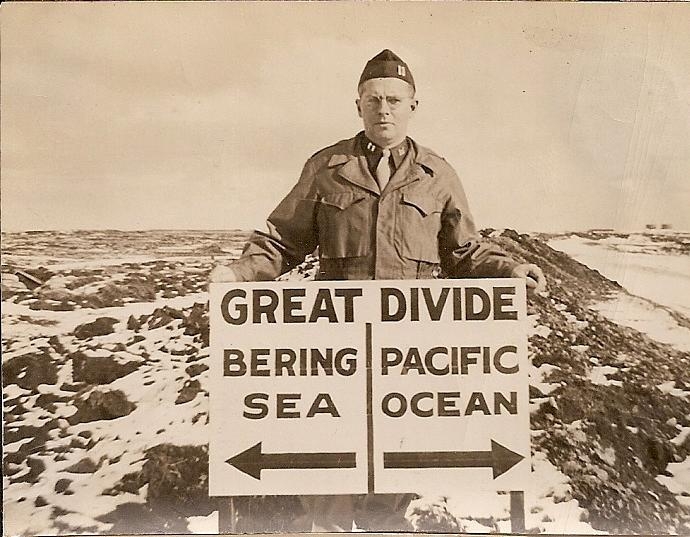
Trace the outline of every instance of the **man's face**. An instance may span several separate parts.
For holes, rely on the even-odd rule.
[[[359,88],[360,97],[356,102],[359,115],[363,121],[365,133],[370,140],[382,148],[390,148],[402,142],[407,134],[408,123],[416,108],[418,102],[414,99],[412,86],[403,80],[395,78],[377,78],[365,81]]]

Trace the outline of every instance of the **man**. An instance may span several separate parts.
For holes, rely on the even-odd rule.
[[[358,84],[357,110],[364,123],[364,132],[319,151],[306,162],[300,180],[267,219],[268,232],[255,232],[249,240],[240,259],[230,267],[216,267],[211,275],[212,281],[244,281],[271,280],[301,263],[305,256],[319,247],[320,269],[318,279],[408,279],[437,277],[522,277],[530,289],[541,290],[545,278],[537,266],[516,263],[499,250],[481,244],[461,183],[451,166],[443,159],[406,136],[409,122],[418,106],[413,77],[407,65],[390,50],[384,50],[368,62]]]
[[[460,181],[451,166],[443,159],[407,136],[408,124],[417,109],[414,80],[409,68],[397,55],[386,49],[366,63],[358,84],[357,110],[365,129],[351,139],[341,141],[316,153],[308,160],[296,185],[268,217],[268,232],[256,231],[250,238],[240,258],[230,267],[216,267],[211,274],[211,281],[246,281],[271,280],[295,267],[318,247],[320,264],[318,279],[331,280],[403,279],[485,277],[522,277],[531,291],[540,291],[545,285],[543,273],[536,265],[516,263],[500,250],[481,243]],[[358,496],[304,497],[303,503],[315,531],[349,531],[353,522],[360,528],[376,531],[404,531],[410,529],[403,517],[412,495],[366,495]]]

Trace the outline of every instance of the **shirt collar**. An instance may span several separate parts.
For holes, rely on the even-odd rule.
[[[366,136],[362,136],[362,148],[366,156],[368,161],[378,163],[378,159],[380,158],[383,149],[378,146],[369,140]],[[402,162],[409,150],[409,142],[407,137],[400,144],[390,149],[391,154],[395,168],[399,168]]]

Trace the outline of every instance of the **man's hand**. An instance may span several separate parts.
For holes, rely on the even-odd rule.
[[[523,263],[515,267],[511,273],[511,277],[525,279],[528,293],[530,294],[535,293],[539,293],[545,290],[546,286],[546,279],[540,267],[534,264]]]
[[[234,271],[230,267],[219,265],[212,269],[210,274],[209,279],[211,283],[235,282],[239,281]]]

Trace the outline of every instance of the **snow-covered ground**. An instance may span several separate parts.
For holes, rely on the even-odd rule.
[[[618,324],[633,328],[648,335],[658,341],[669,344],[683,351],[690,351],[690,330],[673,316],[674,311],[690,319],[690,237],[690,233],[668,231],[661,233],[603,234],[594,238],[574,234],[552,239],[547,243],[553,248],[561,251],[623,286],[628,293],[620,293],[591,307]]]
[[[652,240],[648,234],[632,234],[627,237],[611,236],[595,240],[574,235],[552,239],[548,244],[553,248],[563,252],[591,268],[598,270],[604,276],[619,283],[632,294],[649,299],[672,308],[690,317],[690,254],[668,248],[664,242]],[[669,238],[677,236],[686,244],[690,243],[690,234],[675,235],[669,232]]]
[[[3,270],[3,297],[2,310],[3,362],[28,355],[46,357],[58,366],[57,381],[39,384],[35,390],[18,386],[28,373],[22,372],[4,389],[5,415],[14,419],[7,429],[20,438],[4,445],[4,455],[16,455],[7,467],[15,473],[4,477],[5,530],[11,534],[99,533],[113,531],[113,523],[103,517],[125,504],[145,504],[148,484],[133,491],[112,490],[126,475],[143,469],[146,449],[165,443],[195,447],[207,442],[208,395],[203,388],[207,383],[208,348],[198,337],[187,334],[180,318],[170,318],[154,326],[153,317],[136,328],[129,326],[130,316],[140,319],[166,307],[189,318],[193,305],[206,303],[205,280],[214,260],[237,251],[242,237],[222,240],[210,235],[179,234],[189,242],[176,247],[155,244],[178,244],[178,236],[160,234],[163,239],[137,234],[118,238],[122,247],[107,259],[95,259],[89,253],[94,239],[87,237],[74,248],[76,238],[69,235],[14,237],[5,247],[4,262],[22,268],[42,265],[55,272],[40,293],[29,292],[10,270]],[[549,244],[622,284],[630,293],[621,292],[589,307],[618,324],[633,328],[681,351],[690,351],[690,329],[681,323],[675,311],[690,318],[690,256],[682,249],[684,237],[658,241],[642,234],[594,239],[572,235],[552,239]],[[559,461],[538,448],[541,439],[553,432],[546,426],[533,428],[532,480],[526,492],[526,527],[543,533],[600,534],[588,520],[588,513],[575,497],[573,481]],[[429,511],[443,506],[468,533],[510,532],[509,495],[459,494],[440,499],[430,490],[411,505]],[[111,358],[119,364],[137,364],[134,371],[102,385],[87,385],[74,392],[74,355],[79,353],[95,358]],[[103,389],[120,391],[137,407],[125,416],[97,421],[71,420],[77,411],[76,403]],[[546,361],[530,369],[530,385],[545,396],[531,401],[532,416],[565,385],[560,361]],[[589,363],[584,380],[597,388],[619,389],[622,368],[590,357],[587,346],[568,342],[570,352],[580,354]],[[684,505],[690,504],[690,458],[669,463],[665,473],[656,479]],[[82,339],[75,336],[75,327],[105,317],[115,319],[114,332]],[[217,533],[218,511],[185,517],[187,532]],[[555,310],[573,331],[586,330],[588,322],[574,315],[552,295]],[[113,290],[138,289],[146,284],[152,289],[150,301],[118,300]],[[690,400],[690,392],[669,380],[656,386],[659,392],[679,400]],[[531,335],[547,339],[552,332],[546,316],[532,315]],[[567,437],[586,444],[590,441],[577,420],[562,426]],[[45,428],[46,444],[27,449],[33,428]],[[686,443],[690,428],[678,424],[675,445]],[[183,388],[199,380],[199,390],[179,402]],[[94,295],[114,302],[92,307]],[[103,251],[107,252],[109,236],[102,233]],[[146,248],[137,241],[150,240],[152,248]],[[606,463],[607,451],[600,456]]]
[[[8,535],[27,535],[55,533],[59,530],[105,532],[113,526],[98,519],[125,503],[145,503],[146,485],[135,494],[106,494],[125,474],[142,469],[144,450],[162,443],[184,445],[208,443],[205,419],[208,404],[204,394],[183,405],[173,405],[185,377],[187,349],[195,349],[193,338],[185,335],[178,319],[164,327],[148,330],[144,339],[131,343],[133,332],[125,327],[129,316],[147,315],[164,306],[182,308],[205,302],[205,295],[194,294],[166,300],[99,309],[81,309],[67,312],[33,311],[24,305],[3,303],[3,338],[10,340],[3,348],[3,362],[28,353],[55,352],[48,341],[51,336],[59,339],[68,354],[82,353],[89,357],[113,357],[119,363],[137,363],[136,372],[110,382],[108,389],[121,390],[136,407],[129,415],[109,420],[69,423],[69,419],[77,414],[75,405],[57,401],[53,414],[38,405],[6,425],[9,431],[30,427],[42,427],[55,415],[59,425],[48,432],[50,439],[39,453],[28,456],[44,468],[38,480],[23,478],[25,471],[4,479],[5,501],[5,530]],[[66,359],[59,369],[56,383],[39,383],[38,390],[44,396],[69,399],[75,394],[63,388],[73,382],[73,362]],[[90,338],[85,342],[71,335],[75,327],[105,316],[118,320],[113,333]],[[36,403],[36,395],[12,383],[4,393],[4,398],[29,408]],[[217,528],[217,517],[194,517],[189,524],[190,531],[208,532]],[[30,437],[4,446],[4,453],[15,453]],[[199,364],[206,363],[208,352],[206,348],[195,353]],[[202,371],[198,378],[206,385],[208,372]],[[67,479],[69,483],[64,491],[56,494]],[[77,469],[81,466],[90,465],[88,470]]]

